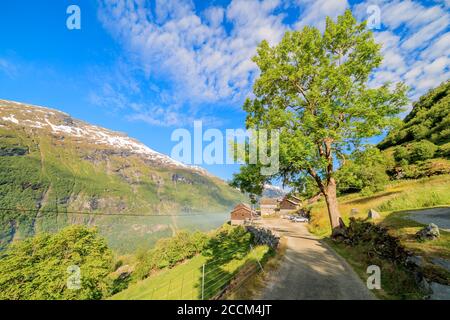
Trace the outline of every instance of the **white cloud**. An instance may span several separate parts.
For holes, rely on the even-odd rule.
[[[272,12],[280,5],[278,1],[265,1],[249,0],[233,1],[227,8],[211,7],[202,14],[198,14],[190,1],[157,1],[153,10],[143,1],[135,1],[133,5],[126,5],[124,0],[104,0],[101,12],[105,25],[125,43],[129,50],[136,53],[150,75],[157,77],[169,78],[173,83],[175,91],[184,99],[196,102],[213,102],[225,99],[238,99],[247,93],[241,90],[250,87],[252,78],[251,74],[256,71],[256,67],[250,60],[255,53],[256,45],[265,38],[275,42],[280,40],[286,28],[282,23],[282,15],[277,15]],[[229,32],[223,25],[224,19],[234,27]]]
[[[341,15],[349,6],[347,0],[331,0],[333,1],[325,0],[297,0],[297,3],[300,7],[302,11],[299,21],[295,25],[295,29],[300,29],[307,25],[317,26],[320,30],[325,30],[325,18],[328,16],[334,19],[339,15]]]
[[[5,59],[1,58],[0,59],[0,72],[2,72],[8,76],[8,77],[13,78],[17,75],[17,69],[16,65]]]
[[[364,2],[355,6],[353,10],[361,20],[366,19],[366,9],[368,5],[376,4],[380,7],[383,29],[379,31],[375,30],[375,40],[383,45],[382,51],[384,58],[382,66],[373,79],[372,85],[379,85],[386,81],[398,82],[403,81],[411,87],[411,97],[413,101],[430,89],[438,85],[450,77],[449,65],[450,43],[450,36],[448,32],[449,20],[449,14],[444,4],[436,3],[426,6],[418,2],[393,0],[395,1],[378,0]]]
[[[180,113],[188,104],[190,114],[205,116],[206,111],[194,106],[227,103],[240,106],[240,101],[251,92],[251,87],[258,71],[251,59],[256,52],[256,46],[264,39],[275,45],[281,38],[285,31],[311,25],[324,29],[325,16],[337,17],[350,5],[346,0],[233,0],[226,6],[212,5],[199,12],[191,0],[157,0],[152,4],[145,0],[101,0],[99,16],[104,25],[125,48],[127,55],[132,57],[129,64],[142,72],[147,89],[131,81],[104,81],[102,87],[91,97],[98,105],[131,104],[135,113],[130,118],[158,125],[174,125],[180,122]],[[449,77],[449,62],[450,42],[448,5],[443,1],[425,5],[410,1],[369,0],[350,7],[360,20],[366,19],[368,5],[380,5],[382,29],[375,32],[376,41],[383,44],[383,64],[373,77],[371,85],[380,85],[387,81],[404,81],[413,88],[412,97],[416,97]],[[140,91],[150,91],[153,95],[152,105],[146,102]],[[284,22],[289,13],[297,16],[289,25]],[[125,72],[124,79],[133,78]],[[130,93],[134,95],[136,99],[130,99]],[[159,88],[160,82],[164,84],[163,89]]]

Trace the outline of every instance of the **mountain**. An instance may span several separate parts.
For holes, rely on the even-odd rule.
[[[405,145],[419,141],[426,140],[438,146],[442,146],[447,145],[447,149],[450,142],[450,79],[436,88],[431,90],[426,94],[421,97],[418,101],[413,104],[413,108],[409,114],[404,118],[403,125],[398,129],[393,131],[380,143],[378,147],[383,150],[394,146]]]
[[[187,166],[149,148],[138,141],[120,133],[86,123],[57,110],[8,101],[0,100],[0,208],[1,212],[0,227],[0,245],[44,231],[53,232],[68,224],[81,223],[100,225],[103,233],[117,240],[112,234],[122,233],[124,237],[121,241],[127,241],[127,234],[151,235],[156,240],[161,236],[170,234],[177,225],[174,217],[165,217],[169,214],[204,213],[225,212],[239,201],[243,201],[243,196],[220,179],[197,167]],[[126,216],[127,227],[120,228]],[[152,216],[143,222],[141,217]]]
[[[265,184],[264,187],[263,194],[262,192],[262,197],[271,198],[281,198],[285,196],[286,194],[286,193],[281,187],[272,185],[270,184]]]

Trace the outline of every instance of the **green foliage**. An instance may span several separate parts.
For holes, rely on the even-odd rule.
[[[355,192],[362,192],[363,195],[368,195],[383,190],[385,185],[389,182],[389,177],[386,172],[386,169],[388,161],[384,155],[376,148],[368,146],[365,150],[353,152],[349,161],[346,161],[344,165],[340,167],[336,174],[336,179],[338,183],[339,189],[338,188],[340,194]]]
[[[410,154],[407,148],[403,146],[399,146],[394,149],[394,157],[397,162],[401,164],[408,164],[410,158]]]
[[[112,264],[112,253],[108,248],[105,240],[99,237],[96,230],[80,226],[70,226],[53,235],[43,234],[10,245],[4,253],[0,261],[0,299],[23,300],[28,299],[32,300],[39,299],[51,300],[60,299],[100,299],[107,294],[108,289],[106,277],[111,270]],[[80,270],[81,285],[79,290],[72,290],[67,287],[68,280],[71,275],[67,269],[72,266],[78,266]]]
[[[395,179],[404,178],[414,179],[422,177],[440,174],[445,174],[450,172],[450,163],[445,159],[449,159],[450,151],[449,145],[450,141],[450,81],[446,81],[436,88],[431,90],[414,103],[412,110],[404,120],[402,126],[396,130],[391,131],[387,137],[377,146],[388,154],[393,148],[393,153],[396,163],[387,170]]]
[[[422,140],[417,142],[413,142],[406,145],[402,145],[395,147],[393,155],[397,163],[401,165],[413,164],[425,160],[432,159],[435,155],[439,148],[433,143],[427,140]]]
[[[409,147],[409,156],[410,162],[415,163],[419,161],[421,161],[433,158],[438,148],[436,145],[431,142],[427,140],[423,140],[421,141],[412,143]]]
[[[440,146],[438,151],[440,156],[443,157],[449,158],[450,160],[450,142],[447,143]]]
[[[179,231],[174,237],[162,239],[158,241],[153,249],[149,250],[141,248],[136,252],[136,257],[138,262],[134,274],[137,279],[143,279],[147,277],[151,271],[174,266],[180,262],[191,258],[202,251],[206,245],[209,238],[206,234],[199,232],[190,233],[185,231]]]
[[[421,97],[418,101],[414,103],[412,110],[404,120],[402,127],[389,133],[385,140],[378,145],[382,150],[399,145],[405,145],[409,143],[425,139],[439,146],[450,142],[450,81],[447,80]]]

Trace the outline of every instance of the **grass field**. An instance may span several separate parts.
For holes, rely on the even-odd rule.
[[[357,194],[349,195],[339,198],[341,213],[345,222],[348,223],[351,210],[356,208],[359,212],[354,218],[366,219],[370,207],[380,212],[381,218],[374,221],[387,227],[390,234],[398,237],[403,245],[416,255],[422,256],[425,262],[424,273],[426,278],[441,283],[450,285],[450,274],[444,269],[429,263],[435,257],[450,259],[450,233],[441,230],[441,238],[431,241],[417,241],[414,235],[423,225],[407,218],[405,210],[412,210],[416,209],[450,205],[450,175],[444,175],[410,181],[401,181],[388,186],[385,191],[366,197],[361,196]],[[367,278],[367,265],[374,264],[380,266],[382,273],[382,290],[375,290],[375,294],[382,299],[421,299],[424,295],[418,288],[409,272],[390,262],[385,260],[367,256],[368,249],[362,245],[351,247],[341,243],[337,243],[328,238],[324,240],[337,252],[347,260],[364,282]],[[330,235],[330,228],[325,203],[318,203],[313,207],[310,231],[319,236],[326,237]]]
[[[158,272],[146,279],[131,285],[129,288],[109,298],[115,300],[177,300],[181,299],[190,300],[197,300],[202,299],[202,289],[203,267],[205,265],[204,274],[204,299],[209,299],[218,294],[241,269],[249,264],[257,264],[256,260],[262,261],[270,249],[266,246],[259,246],[251,250],[224,252],[222,257],[217,259],[213,259],[208,255],[199,255],[171,269],[168,269]]]

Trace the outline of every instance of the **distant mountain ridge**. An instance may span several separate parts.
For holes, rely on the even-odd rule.
[[[146,146],[138,141],[120,133],[86,123],[57,110],[4,100],[0,100],[0,208],[15,209],[1,215],[0,224],[0,240],[2,244],[43,231],[55,231],[68,224],[82,222],[93,223],[94,217],[73,215],[69,212],[99,212],[109,214],[138,214],[159,215],[177,213],[208,212],[225,212],[238,202],[243,201],[244,196],[221,180],[201,168],[183,164]],[[144,232],[157,232],[166,228],[156,227]]]

